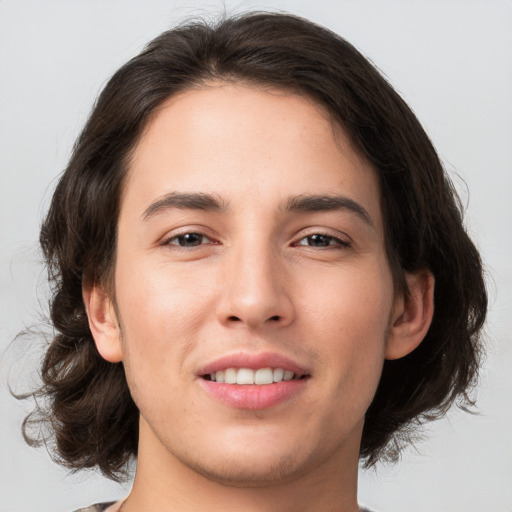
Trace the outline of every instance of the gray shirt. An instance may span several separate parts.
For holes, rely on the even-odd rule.
[[[89,507],[79,509],[74,512],[102,512],[105,510],[115,502],[107,502],[105,503],[101,503],[93,505]],[[368,509],[363,507],[360,507],[360,512],[373,512]]]

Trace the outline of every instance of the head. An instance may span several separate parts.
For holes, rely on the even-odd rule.
[[[149,283],[129,255],[134,242],[132,229],[141,213],[157,224],[158,202],[167,192],[197,192],[203,196],[180,200],[200,202],[212,222],[192,260],[175,260],[146,287],[146,315],[159,315],[155,297],[195,328],[195,343],[205,339],[206,353],[217,356],[204,333],[213,334],[209,313],[216,327],[238,333],[242,324],[250,336],[234,334],[231,341],[251,338],[252,348],[269,349],[264,343],[281,343],[288,355],[296,351],[314,375],[316,361],[347,376],[326,389],[329,401],[336,397],[335,386],[366,382],[361,403],[339,404],[355,418],[352,424],[336,424],[339,415],[322,419],[343,428],[362,431],[360,455],[370,466],[382,457],[395,459],[412,426],[440,415],[459,397],[464,402],[478,370],[479,334],[485,317],[486,297],[479,254],[463,228],[460,204],[433,147],[413,113],[375,68],[353,46],[329,31],[299,18],[278,14],[250,14],[210,24],[190,23],[160,35],[113,76],[99,97],[57,188],[40,236],[53,287],[51,313],[56,332],[43,364],[43,393],[51,398],[48,414],[62,462],[74,468],[99,466],[108,476],[118,475],[138,449],[139,424],[162,421],[149,407],[138,375],[144,375],[135,339],[144,331],[137,324],[128,283],[131,274],[139,287]],[[325,250],[320,258],[292,256],[287,267],[279,250],[256,252],[279,240],[268,238],[269,233],[287,233],[286,250],[307,251],[302,241],[318,234],[331,238],[311,239],[345,246],[351,231],[367,234],[373,257],[367,267],[347,264],[343,274]],[[308,193],[313,196],[307,215],[331,215],[341,207],[331,197],[342,195],[356,202],[342,206],[349,227],[340,234],[331,221],[317,217],[314,224],[331,228],[325,233],[298,231],[299,202]],[[249,312],[238,311],[235,298],[258,288],[259,302],[271,308],[257,313],[270,320],[262,332]],[[194,132],[193,119],[203,128],[214,120],[238,142],[232,146],[220,136],[202,158],[200,154],[219,130]],[[318,334],[327,330],[327,350],[292,345],[298,333]],[[338,347],[335,334],[355,340],[360,336],[371,338],[362,357]],[[304,301],[305,274],[334,284]],[[250,226],[267,236],[252,246],[240,226]],[[295,216],[275,220],[284,199]],[[239,135],[236,128],[246,113],[254,122]],[[240,169],[244,152],[256,138],[260,143]],[[208,289],[192,293],[186,284],[192,277]],[[350,315],[353,329],[347,334],[339,325]],[[169,363],[187,368],[187,357],[181,356]],[[174,231],[165,243],[176,246],[180,233]],[[304,162],[321,165],[317,177],[311,170]],[[356,330],[374,321],[377,331]],[[352,375],[346,365],[353,361],[359,373]],[[217,149],[218,155],[205,174],[204,169]],[[172,342],[185,345],[185,331]],[[197,301],[205,306],[199,313],[192,308]],[[162,173],[166,167],[186,170]],[[416,306],[426,305],[423,317]],[[163,266],[153,258],[151,268]],[[275,159],[261,165],[270,153]],[[242,250],[250,245],[252,256]]]

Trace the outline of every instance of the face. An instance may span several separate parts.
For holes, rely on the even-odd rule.
[[[239,85],[220,85],[184,92],[168,100],[149,123],[134,152],[123,195],[119,223],[115,278],[116,312],[121,331],[117,344],[132,394],[141,414],[141,444],[150,447],[154,456],[170,463],[176,461],[212,479],[244,486],[290,480],[313,469],[326,470],[343,459],[357,460],[364,416],[377,387],[386,350],[387,335],[395,313],[392,278],[385,252],[378,181],[374,172],[313,102],[297,95]]]

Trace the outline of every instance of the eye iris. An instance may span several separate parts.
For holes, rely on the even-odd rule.
[[[177,238],[178,244],[181,246],[188,246],[186,247],[196,246],[200,245],[202,240],[202,235],[201,235],[197,233],[188,233],[183,235],[182,235]]]
[[[319,234],[315,234],[308,237],[307,238],[309,245],[315,246],[318,247],[323,247],[328,246],[330,245],[331,237],[324,235]]]

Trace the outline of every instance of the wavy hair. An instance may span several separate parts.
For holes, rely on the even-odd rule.
[[[371,63],[343,38],[304,19],[285,14],[250,13],[210,23],[202,21],[190,22],[163,33],[115,73],[99,96],[57,186],[39,236],[52,288],[50,311],[55,333],[47,348],[41,369],[42,385],[31,394],[41,405],[24,420],[24,436],[30,444],[54,440],[54,458],[71,469],[98,467],[110,478],[121,478],[128,462],[137,455],[139,413],[127,386],[122,363],[114,364],[103,360],[95,348],[82,298],[83,280],[109,285],[115,260],[117,222],[123,184],[132,151],[149,119],[164,101],[179,92],[215,81],[233,81],[284,89],[311,98],[331,116],[375,170],[380,181],[387,253],[396,289],[407,292],[403,272],[427,268],[435,275],[435,314],[428,334],[417,349],[402,359],[386,361],[376,394],[365,419],[360,456],[369,467],[381,458],[395,460],[419,423],[441,416],[455,402],[462,406],[472,406],[470,391],[475,383],[481,354],[481,330],[486,316],[487,300],[480,255],[464,229],[461,205],[431,142],[412,111]]]

